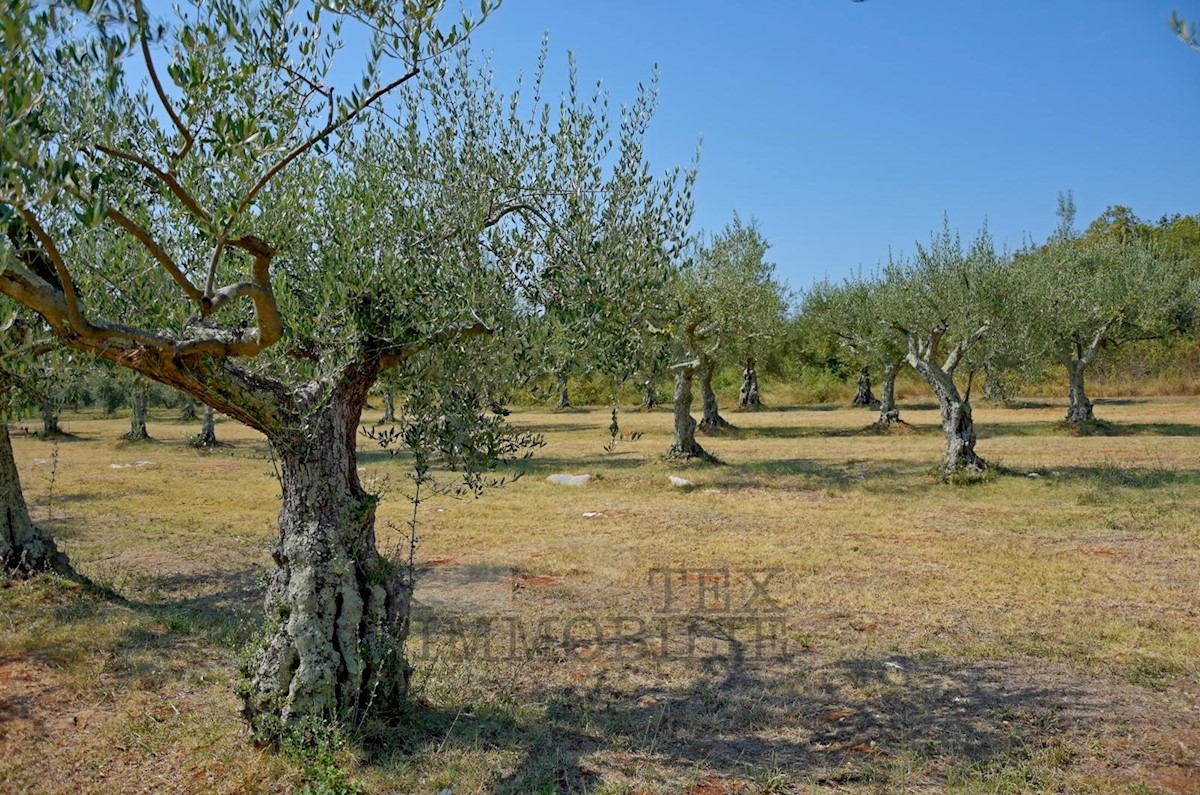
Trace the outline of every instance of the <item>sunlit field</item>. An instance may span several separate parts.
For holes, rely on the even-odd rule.
[[[0,792],[284,792],[511,793],[1072,792],[1199,792],[1200,765],[1200,405],[1193,397],[1097,400],[1098,426],[1083,434],[1062,425],[1063,405],[1041,398],[1011,408],[977,405],[978,451],[992,466],[984,483],[941,485],[934,472],[944,446],[934,404],[901,403],[906,426],[886,434],[867,431],[873,412],[829,406],[725,414],[738,430],[700,441],[721,463],[670,464],[671,413],[622,411],[619,438],[608,452],[610,410],[515,411],[513,423],[546,437],[533,459],[498,472],[522,477],[474,497],[428,494],[417,515],[417,590],[408,652],[414,666],[413,711],[402,727],[351,735],[322,762],[301,764],[252,744],[237,714],[240,649],[257,632],[279,501],[274,466],[262,437],[230,421],[216,425],[226,448],[199,453],[184,442],[199,429],[158,411],[149,426],[154,443],[124,444],[125,419],[66,415],[67,440],[44,442],[13,427],[17,460],[34,519],[53,533],[88,583],[42,577],[0,588]],[[362,439],[361,479],[382,494],[379,545],[406,560],[411,506],[406,461]],[[546,482],[555,473],[594,476],[581,488]]]

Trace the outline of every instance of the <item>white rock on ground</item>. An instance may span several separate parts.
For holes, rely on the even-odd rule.
[[[687,479],[675,476],[669,476],[669,481],[673,486],[681,488],[687,488],[694,487],[695,483]]]
[[[548,476],[547,481],[555,484],[571,486],[583,486],[588,484],[592,478],[591,474],[574,475],[559,473]]]

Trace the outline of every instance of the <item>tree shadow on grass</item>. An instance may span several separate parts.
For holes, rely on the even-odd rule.
[[[417,712],[417,729],[398,750],[405,756],[450,752],[450,759],[480,751],[521,748],[522,762],[485,791],[497,793],[588,792],[603,781],[632,784],[657,781],[669,791],[684,791],[703,780],[730,786],[770,771],[791,783],[845,784],[886,780],[891,759],[918,760],[944,779],[944,764],[1000,767],[1029,765],[1031,750],[1054,743],[1063,733],[1067,717],[1081,731],[1100,718],[1102,700],[1070,679],[999,662],[964,665],[938,659],[872,655],[820,663],[803,652],[788,659],[763,658],[752,637],[733,638],[718,627],[713,633],[726,647],[723,655],[682,660],[642,659],[574,662],[571,649],[559,649],[559,663],[531,660],[531,667],[554,667],[527,689],[505,696],[538,707],[532,719],[493,703],[428,706]],[[511,683],[479,684],[483,690],[511,691]]]
[[[1062,466],[1028,472],[1002,467],[996,467],[999,474],[1023,477],[1034,477],[1048,484],[1070,481],[1109,488],[1154,489],[1178,486],[1191,486],[1200,485],[1200,470],[1170,470],[1157,468],[1125,467],[1110,465]]]
[[[1096,420],[1080,425],[1063,422],[1043,422],[1005,423],[977,421],[976,430],[979,440],[1006,436],[1075,437],[1120,437],[1135,436],[1200,437],[1200,424],[1176,422],[1150,422],[1114,423],[1103,420]]]
[[[644,466],[653,458],[649,448],[633,450],[618,450],[612,453],[603,452],[602,445],[597,444],[597,453],[594,457],[582,458],[569,458],[535,455],[527,460],[509,463],[498,467],[498,471],[506,471],[521,472],[523,476],[542,477],[557,473],[603,473],[607,471],[618,471],[633,470]]]
[[[512,423],[514,429],[520,432],[539,434],[578,432],[592,431],[596,433],[598,438],[607,438],[608,422],[598,418],[596,423],[524,423],[518,419]]]
[[[129,638],[116,644],[118,649],[144,648],[151,638],[169,646],[174,642],[169,636],[194,636],[231,650],[238,650],[257,632],[263,621],[261,609],[265,591],[260,571],[254,567],[231,571],[209,571],[160,577],[139,577],[136,590],[148,594],[148,598],[138,598],[122,592],[129,589],[76,574],[68,578],[78,584],[90,599],[72,601],[56,609],[55,617],[58,622],[76,621],[94,616],[109,605],[128,610],[161,624],[161,630],[133,627]]]
[[[873,486],[882,479],[886,482],[887,491],[897,492],[903,489],[906,480],[923,483],[930,467],[922,463],[896,459],[876,459],[852,460],[843,465],[835,465],[804,458],[793,458],[772,461],[733,465],[717,474],[711,485],[718,488],[772,488],[771,479],[786,477],[802,477],[815,481],[814,486],[846,488],[854,486]]]

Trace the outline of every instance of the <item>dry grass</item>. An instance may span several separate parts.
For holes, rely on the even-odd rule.
[[[703,441],[723,465],[663,463],[671,423],[668,412],[621,414],[622,431],[644,434],[606,454],[608,411],[517,412],[516,423],[545,432],[547,443],[517,481],[476,500],[436,497],[423,507],[416,625],[411,643],[419,705],[406,729],[343,760],[368,792],[857,792],[1200,791],[1200,404],[1161,398],[1098,402],[1097,415],[1110,423],[1083,435],[1061,427],[1062,405],[1039,399],[1014,410],[978,406],[979,451],[1000,473],[971,488],[939,486],[928,473],[942,453],[935,406],[903,405],[911,430],[885,435],[862,433],[872,413],[833,407],[726,414],[740,430]],[[0,791],[278,792],[300,787],[305,774],[294,763],[249,747],[231,693],[239,647],[254,629],[279,493],[262,439],[228,422],[217,433],[235,446],[206,455],[182,445],[195,426],[151,422],[156,444],[121,444],[122,420],[68,418],[65,429],[81,438],[57,445],[21,436],[14,441],[31,506],[85,574],[120,595],[117,599],[50,578],[0,589]],[[381,511],[381,545],[398,546],[404,516],[404,462],[363,447],[365,476],[389,490]],[[554,471],[595,475],[583,489],[546,483]],[[688,491],[669,486],[670,473],[696,482]]]

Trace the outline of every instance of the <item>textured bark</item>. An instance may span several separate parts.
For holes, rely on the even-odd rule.
[[[700,378],[702,391],[702,418],[699,424],[700,431],[711,434],[734,427],[720,415],[717,399],[712,386],[712,366],[707,364],[701,372]]]
[[[1069,379],[1069,405],[1066,417],[1066,422],[1074,424],[1094,421],[1093,405],[1085,393],[1085,377],[1086,363],[1079,360],[1072,360],[1065,363]]]
[[[743,376],[742,385],[739,394],[739,405],[743,408],[757,408],[761,406],[754,359],[747,361],[743,370]]]
[[[673,403],[674,419],[674,442],[667,454],[668,458],[677,459],[704,458],[708,455],[697,442],[695,436],[697,424],[691,415],[692,391],[695,369],[691,367],[680,367],[676,374]]]
[[[872,392],[868,367],[862,367],[858,375],[856,392],[853,398],[852,404],[858,406],[864,406],[869,407],[876,403],[875,395]]]
[[[250,681],[243,695],[244,713],[260,736],[277,737],[281,730],[308,716],[347,720],[367,709],[393,707],[405,698],[410,670],[403,655],[412,585],[377,551],[374,528],[376,498],[363,490],[358,479],[355,447],[358,425],[374,373],[360,373],[341,382],[321,405],[306,413],[302,430],[278,430],[268,434],[279,458],[283,496],[278,538],[273,554],[278,567],[271,578],[266,601],[268,628],[265,644],[250,658]]]
[[[879,418],[876,423],[885,426],[900,422],[900,414],[895,402],[895,381],[900,368],[899,363],[889,363],[884,370],[884,377],[879,400]]]
[[[22,491],[7,425],[7,418],[0,413],[0,564],[6,574],[24,576],[47,570],[65,573],[70,571],[67,556],[58,550],[52,538],[30,519]]]
[[[186,395],[180,418],[183,421],[191,422],[197,420],[197,408],[195,399],[190,395]]]
[[[192,447],[200,448],[216,447],[221,445],[215,434],[215,421],[214,412],[212,408],[206,405],[204,408],[202,418],[202,426],[199,434],[190,441]]]
[[[986,462],[975,453],[976,440],[970,403],[962,397],[953,379],[953,373],[914,357],[910,356],[909,363],[921,374],[938,398],[940,409],[941,422],[947,445],[942,464],[943,477],[949,478],[961,472],[980,474],[986,467]]]
[[[557,410],[561,410],[571,407],[569,396],[568,379],[565,373],[559,373],[555,375],[558,392],[558,396],[555,408]]]
[[[384,412],[381,418],[381,423],[395,423],[394,393],[390,390],[386,390],[383,394]]]
[[[148,393],[145,387],[137,387],[132,395],[131,402],[130,431],[123,438],[130,441],[145,441],[150,439],[146,425],[146,421],[148,406]]]
[[[652,410],[658,406],[658,400],[657,391],[655,385],[655,379],[651,378],[647,378],[644,383],[644,389],[643,398],[641,406],[642,410]]]
[[[944,401],[940,400],[942,427],[947,440],[947,448],[943,461],[943,471],[948,476],[963,471],[974,473],[982,472],[986,464],[975,452],[976,436],[974,428],[970,402],[951,398]]]

